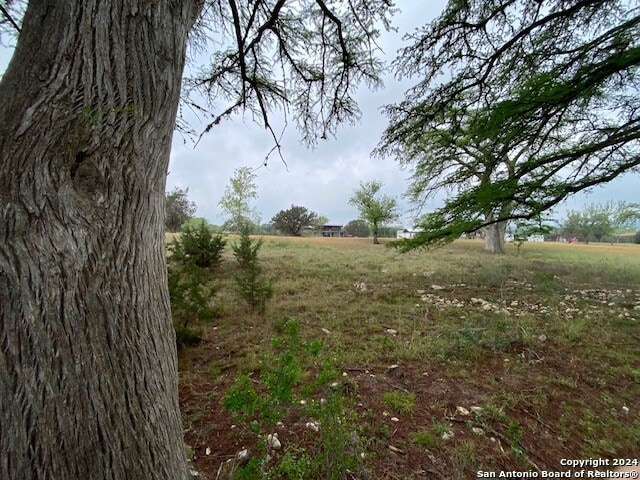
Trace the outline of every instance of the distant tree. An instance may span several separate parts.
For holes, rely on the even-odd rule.
[[[626,202],[609,202],[604,204],[592,204],[585,206],[582,210],[569,212],[562,226],[562,233],[566,236],[574,236],[583,239],[588,243],[591,238],[601,242],[604,237],[612,235],[615,232],[633,228],[638,218],[640,218],[640,205]]]
[[[349,204],[358,208],[361,218],[366,221],[370,228],[373,235],[373,244],[379,244],[378,237],[379,227],[385,223],[396,219],[398,215],[396,211],[397,203],[396,199],[391,197],[378,195],[382,187],[382,183],[375,181],[360,182],[360,185],[349,200]]]
[[[623,201],[615,204],[610,203],[610,207],[612,211],[614,229],[617,231],[631,231],[636,228],[640,219],[640,203],[632,203]]]
[[[369,224],[365,220],[361,219],[357,219],[349,222],[345,225],[344,230],[345,234],[355,237],[363,237],[365,238],[369,236],[370,232]]]
[[[319,215],[315,220],[312,225],[315,233],[313,234],[318,234],[322,229],[324,225],[328,224],[329,220],[329,218],[325,216]]]
[[[634,236],[633,240],[635,244],[640,244],[640,231],[637,231]]]
[[[171,191],[166,193],[165,200],[165,227],[167,231],[172,232],[179,231],[182,224],[190,218],[192,217],[196,210],[196,204],[188,199],[188,188],[182,189],[176,187]]]
[[[304,207],[292,205],[289,209],[280,211],[272,218],[271,223],[275,228],[286,235],[299,236],[301,235],[301,230],[305,227],[312,226],[317,218],[317,214],[315,212],[309,211]]]
[[[524,0],[450,0],[440,17],[414,32],[394,63],[399,77],[420,79],[399,104],[386,107],[390,121],[377,153],[394,156],[402,164],[412,168],[414,185],[422,195],[441,187],[450,193],[444,205],[427,217],[421,227],[425,231],[403,245],[409,248],[451,241],[468,232],[510,220],[535,219],[571,195],[638,169],[640,162],[640,111],[637,107],[640,101],[640,27],[637,5],[624,0],[580,1]],[[499,242],[502,232],[488,232]]]
[[[236,169],[227,186],[219,204],[229,217],[225,224],[225,229],[235,232],[240,232],[245,225],[259,224],[259,215],[255,208],[250,206],[250,201],[257,198],[257,186],[255,182],[257,175],[248,167],[242,167]]]

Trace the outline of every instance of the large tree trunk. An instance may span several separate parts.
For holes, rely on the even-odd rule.
[[[0,85],[0,395],[0,479],[186,479],[189,475],[185,460],[178,404],[176,353],[167,292],[162,225],[164,188],[188,33],[200,8],[198,0],[31,0],[16,50]]]
[[[498,223],[491,224],[485,227],[485,250],[497,254],[504,254],[505,252],[504,247],[507,222],[496,222]]]

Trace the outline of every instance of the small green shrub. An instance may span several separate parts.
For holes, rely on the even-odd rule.
[[[206,222],[202,221],[195,226],[187,225],[180,236],[169,245],[168,285],[170,297],[172,315],[178,347],[198,344],[202,337],[202,329],[195,326],[199,322],[213,319],[219,311],[211,305],[211,299],[216,295],[216,289],[211,284],[209,269],[218,265],[226,242],[220,235],[213,236],[209,226]]]
[[[272,281],[262,277],[262,270],[258,260],[258,253],[263,243],[262,239],[256,240],[251,239],[249,235],[249,228],[245,226],[241,232],[240,239],[237,244],[231,245],[240,270],[240,273],[234,277],[240,294],[244,300],[248,303],[252,310],[263,312],[266,310],[266,303],[273,295]]]
[[[197,267],[206,269],[217,266],[220,262],[221,258],[226,242],[221,235],[213,235],[209,225],[202,221],[195,226],[187,225],[180,236],[169,245],[170,255],[169,260],[183,265],[192,263]]]
[[[198,344],[202,337],[202,329],[193,326],[196,324],[212,319],[218,314],[218,310],[211,306],[211,299],[215,297],[216,291],[215,287],[209,285],[209,279],[206,270],[191,264],[168,267],[168,284],[173,322],[176,335],[176,340],[179,347]]]
[[[270,480],[310,480],[316,478],[313,473],[313,458],[302,448],[294,446],[286,446],[279,462],[267,472],[264,478]]]

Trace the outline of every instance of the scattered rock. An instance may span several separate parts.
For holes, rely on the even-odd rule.
[[[271,449],[277,450],[281,448],[282,447],[281,443],[278,438],[277,433],[273,433],[275,434],[268,434],[266,438],[266,442],[267,446]]]
[[[248,453],[249,453],[247,449],[244,449],[236,453],[235,458],[237,460],[243,460],[248,457]]]
[[[451,439],[454,435],[453,431],[448,431],[443,433],[441,438],[446,441],[447,440]]]
[[[398,422],[400,421],[399,418],[395,417],[391,417],[390,420],[394,422]]]
[[[444,287],[443,287],[439,285],[431,285],[431,289],[434,290],[438,291],[443,290],[444,290]]]
[[[205,451],[205,455],[209,456],[211,454],[211,450],[210,447],[206,447]]]
[[[324,328],[321,329],[323,333],[327,334],[327,335],[331,333],[328,329]]]
[[[481,428],[477,427],[473,427],[472,430],[473,433],[477,435],[482,435],[484,434],[484,430]]]
[[[457,406],[456,409],[456,411],[462,415],[470,415],[470,411],[466,408],[461,406]]]
[[[622,408],[623,413],[626,415],[628,415],[630,411],[630,409],[625,405],[623,405]]]
[[[547,340],[547,336],[543,334],[539,336],[538,339],[541,342],[546,342]]]
[[[363,282],[356,282],[354,285],[355,289],[359,291],[367,291],[368,289],[367,285]]]
[[[319,430],[319,425],[318,423],[314,421],[309,421],[311,422],[307,422],[305,425],[306,428],[311,430],[315,432],[318,432]]]
[[[389,371],[399,368],[399,365],[397,364],[393,364],[389,366],[388,366],[387,370]]]
[[[473,412],[477,414],[481,413],[484,409],[482,407],[476,406],[471,406],[470,409]]]
[[[397,335],[397,330],[389,328],[388,328],[384,331],[387,333],[391,335]]]

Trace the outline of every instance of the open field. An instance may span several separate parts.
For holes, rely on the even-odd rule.
[[[204,342],[179,353],[181,406],[186,440],[194,455],[194,465],[203,478],[256,478],[237,468],[236,454],[247,447],[250,458],[260,458],[259,440],[265,436],[258,421],[243,423],[222,407],[226,393],[239,375],[246,374],[258,392],[266,396],[263,379],[286,357],[279,355],[293,340],[273,346],[272,337],[286,337],[287,321],[299,324],[301,341],[322,340],[323,347],[317,356],[308,354],[296,363],[298,375],[289,404],[278,404],[281,423],[274,427],[283,448],[270,453],[271,478],[320,478],[317,459],[324,458],[325,471],[344,472],[336,478],[405,479],[476,479],[476,471],[567,471],[560,459],[640,458],[640,245],[525,244],[519,252],[510,244],[506,256],[484,253],[481,241],[460,241],[438,250],[400,254],[364,239],[266,237],[260,255],[265,275],[273,280],[274,295],[264,314],[252,313],[234,290],[235,262],[228,246],[222,267],[213,273],[219,291],[213,302],[221,308],[221,315],[205,326]],[[322,444],[333,440],[348,458],[331,459]],[[336,415],[308,407],[333,403],[341,408]],[[339,471],[338,460],[349,466]]]

